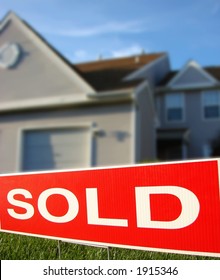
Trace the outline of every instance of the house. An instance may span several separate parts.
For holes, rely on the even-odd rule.
[[[58,169],[69,169],[113,165],[130,164],[156,158],[156,131],[157,115],[154,104],[154,91],[156,87],[170,72],[169,60],[167,53],[143,54],[132,57],[97,61],[74,65],[69,62],[27,23],[14,13],[10,11],[2,20],[0,26],[0,173]]]
[[[157,154],[158,158],[163,160],[168,159],[180,159],[208,157],[212,155],[212,143],[218,136],[220,132],[220,67],[202,67],[196,62],[192,60],[186,63],[183,68],[178,71],[171,71],[161,82],[157,87],[155,93],[155,101],[160,125],[157,130]]]
[[[13,12],[9,12],[0,23],[0,173],[5,173],[42,170],[83,168],[101,166],[127,165],[155,159],[164,160],[186,159],[208,157],[212,155],[212,142],[220,135],[220,67],[201,67],[197,62],[190,60],[179,70],[173,72],[170,68],[168,53],[139,54],[130,57],[113,59],[101,59],[86,63],[72,64],[55,49],[36,31],[32,27]]]

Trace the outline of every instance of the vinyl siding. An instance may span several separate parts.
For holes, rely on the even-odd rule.
[[[176,80],[177,81],[172,84],[173,87],[178,86],[190,85],[197,84],[202,84],[206,83],[210,84],[210,79],[201,73],[196,69],[194,67],[190,67]]]
[[[189,141],[189,157],[194,158],[203,157],[203,147],[211,142],[217,135],[220,131],[220,119],[205,120],[203,114],[202,96],[202,92],[198,91],[193,91],[189,92],[184,92],[184,122],[167,122],[166,119],[165,94],[157,97],[159,101],[161,110],[159,115],[160,117],[160,127],[165,128],[187,128],[190,130]]]
[[[0,173],[17,172],[21,168],[22,150],[22,135],[23,131],[35,128],[35,129],[63,127],[69,126],[70,127],[78,126],[84,124],[92,126],[95,125],[96,132],[93,133],[93,144],[91,148],[93,153],[92,162],[93,166],[103,166],[128,164],[132,163],[133,157],[132,159],[133,128],[132,124],[133,116],[133,111],[132,106],[129,102],[128,104],[120,104],[96,106],[46,112],[30,113],[0,116],[0,130],[2,134],[0,150],[2,151],[1,157],[2,161],[0,168]]]
[[[155,118],[155,112],[153,106],[153,100],[150,95],[152,94],[146,86],[139,93],[137,98],[136,117],[136,144],[137,156],[136,161],[139,162],[150,161],[155,159],[156,155],[156,141]]]

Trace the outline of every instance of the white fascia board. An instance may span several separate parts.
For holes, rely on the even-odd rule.
[[[194,87],[192,88],[197,87],[201,86],[201,87],[205,86],[209,86],[214,85],[218,83],[218,80],[217,80],[200,66],[196,61],[192,60],[188,62],[187,62],[183,68],[171,79],[167,86],[173,88]],[[180,78],[190,67],[192,67],[197,70],[200,74],[209,80],[209,82],[201,83],[197,83],[189,84],[185,83],[181,85],[174,85]]]
[[[8,25],[10,21],[14,14],[11,12],[7,15],[7,16],[3,18],[4,19],[0,21],[0,32],[4,31],[3,30],[7,25],[7,23]]]
[[[70,94],[70,95],[54,97],[38,98],[34,98],[27,100],[28,99],[0,103],[0,113],[13,111],[28,110],[40,108],[44,109],[45,108],[51,108],[55,107],[60,106],[60,107],[70,105],[76,105],[84,103],[89,102],[88,99],[80,94],[76,95],[77,94]]]
[[[95,92],[95,89],[84,80],[79,74],[75,72],[73,68],[72,68],[67,64],[55,53],[40,39],[35,33],[31,31],[31,29],[26,26],[23,22],[15,13],[11,12],[4,19],[1,23],[0,26],[0,30],[3,30],[4,28],[11,20],[15,22],[16,25],[20,27],[31,40],[36,43],[36,44],[48,57],[50,59],[55,63],[56,63],[59,68],[63,70],[64,74],[65,74],[70,77],[69,78],[73,80],[73,82],[77,82],[80,87],[86,92]]]
[[[127,76],[122,80],[127,81],[135,79],[138,79],[144,72],[148,70],[156,64],[160,63],[163,60],[167,59],[168,57],[169,56],[165,53],[164,55],[147,64],[139,69],[133,72]]]
[[[52,97],[38,98],[26,100],[20,100],[0,103],[0,113],[4,113],[16,111],[20,111],[42,109],[60,108],[68,106],[76,106],[91,105],[95,105],[101,102],[107,103],[110,102],[117,102],[127,100],[133,100],[133,96],[132,92],[127,92],[127,94],[120,94],[118,97],[117,94],[112,95],[104,96],[106,98],[101,98],[97,96],[99,98],[89,98],[85,95],[80,94],[68,94],[70,95]]]
[[[175,89],[179,90],[190,89],[190,88],[193,89],[208,87],[212,87],[217,85],[217,83],[207,82],[203,82],[205,83],[198,83],[188,84],[186,83],[173,86],[169,86],[170,88],[175,90]]]
[[[107,91],[92,93],[87,93],[87,97],[94,100],[95,99],[114,98],[116,99],[130,96],[133,94],[134,94],[135,89],[128,89],[124,90],[124,89],[122,90]]]
[[[211,85],[202,85],[201,83],[193,86],[191,85],[185,85],[181,87],[167,87],[169,86],[162,87],[158,87],[155,89],[155,93],[158,94],[168,92],[177,92],[190,91],[194,91],[213,90],[219,90],[220,88],[220,83],[218,82],[217,84]]]
[[[145,88],[149,88],[149,82],[147,80],[143,80],[143,82],[139,85],[137,87],[135,91],[136,95],[140,94],[144,89]]]

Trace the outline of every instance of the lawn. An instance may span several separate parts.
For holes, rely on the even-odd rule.
[[[154,252],[129,249],[110,248],[108,253],[108,249],[103,248],[99,248],[73,244],[64,242],[60,242],[58,247],[58,241],[48,239],[33,237],[4,233],[0,233],[0,260],[56,260],[60,259],[65,260],[107,260],[109,255],[110,260],[201,260],[218,259],[208,257],[184,255],[179,254],[161,253]]]

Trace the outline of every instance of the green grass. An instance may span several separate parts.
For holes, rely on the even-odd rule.
[[[16,234],[0,233],[0,259],[3,260],[58,260],[59,258],[63,260],[108,260],[108,253],[107,249],[103,248],[99,248],[80,245],[73,244],[64,242],[60,242],[60,256],[59,253],[58,241],[54,240],[18,235]],[[134,250],[128,249],[110,248],[109,253],[111,260],[202,260],[217,259],[217,258],[183,255],[179,254],[161,253],[145,251]]]

